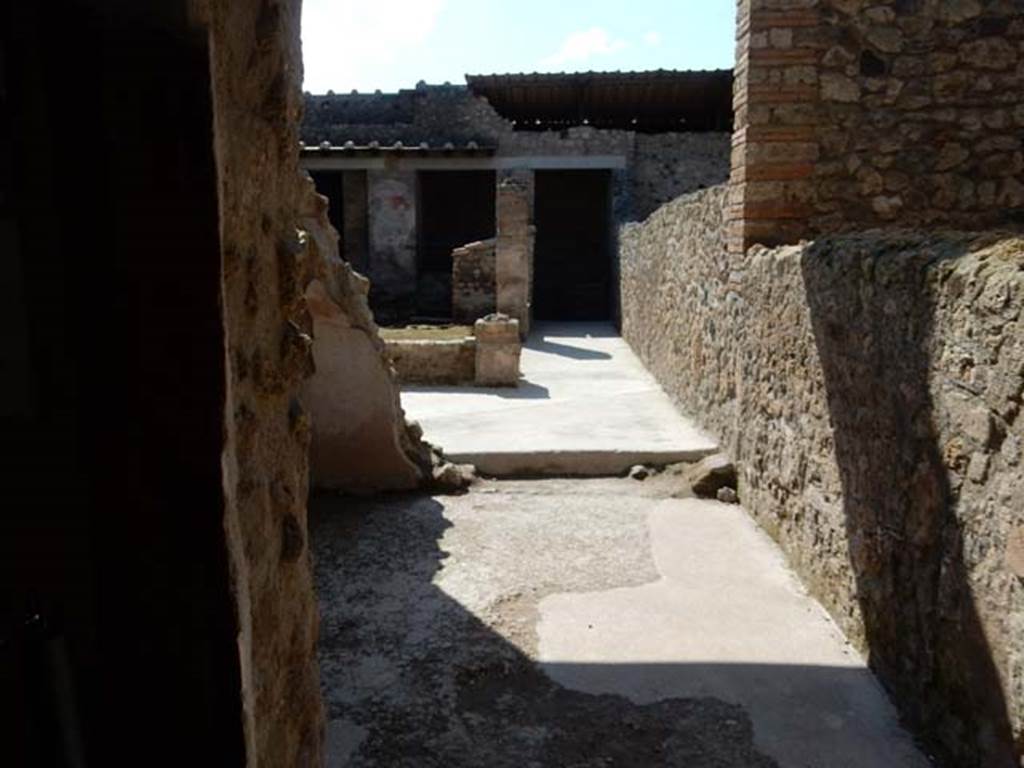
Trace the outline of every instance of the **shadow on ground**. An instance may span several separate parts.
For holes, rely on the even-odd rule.
[[[532,337],[525,343],[525,348],[538,352],[557,355],[577,360],[610,360],[612,355],[605,352],[552,341],[547,337]]]
[[[417,766],[520,766],[741,768],[776,767],[777,763],[755,747],[752,721],[743,707],[713,698],[670,698],[642,704],[617,695],[583,693],[557,684],[502,631],[465,608],[433,582],[449,556],[439,544],[449,526],[442,504],[430,497],[396,496],[370,502],[324,496],[311,501],[311,522],[321,614],[320,656],[322,684],[328,709],[328,766]],[[561,664],[545,664],[555,678],[601,689],[616,678],[732,676],[736,685],[778,686],[781,691],[813,683],[824,690],[843,688],[852,676],[868,675],[863,669],[755,665]],[[522,604],[537,600],[537,595],[512,594],[508,600]],[[524,624],[533,631],[535,617],[528,607]],[[836,767],[856,764],[837,756]]]
[[[403,387],[402,391],[408,393],[438,393],[446,395],[456,395],[465,394],[477,396],[492,396],[497,398],[515,400],[550,399],[550,390],[545,386],[533,383],[521,378],[517,386],[511,387],[455,386],[440,385],[436,386],[424,385],[408,385]]]

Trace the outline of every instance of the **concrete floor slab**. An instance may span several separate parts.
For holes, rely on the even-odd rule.
[[[593,323],[539,325],[523,349],[521,386],[513,389],[408,386],[402,389],[402,404],[408,417],[420,423],[428,440],[441,447],[453,461],[474,463],[483,474],[500,477],[523,475],[567,475],[596,476],[622,473],[635,464],[663,464],[696,460],[716,451],[716,441],[679,413],[665,393],[610,325]]]
[[[591,694],[615,693],[641,704],[673,697],[712,697],[743,706],[753,721],[755,746],[787,768],[862,768],[929,765],[899,726],[895,712],[865,664],[817,602],[810,598],[786,565],[780,551],[740,507],[695,499],[674,499],[653,504],[647,513],[652,555],[660,578],[646,585],[582,594],[551,595],[540,602],[539,658],[545,671],[560,684]]]

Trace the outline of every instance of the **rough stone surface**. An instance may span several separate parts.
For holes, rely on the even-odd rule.
[[[301,223],[307,244],[308,285],[305,290],[306,304],[313,323],[312,344],[315,372],[303,387],[301,398],[312,419],[310,466],[312,484],[318,488],[362,493],[416,488],[424,476],[424,447],[406,430],[399,392],[386,350],[367,302],[368,282],[339,257],[337,235],[327,219],[327,199],[317,194],[309,181]]]
[[[633,161],[630,168],[630,186],[632,198],[632,214],[629,219],[644,220],[660,206],[682,195],[724,183],[729,180],[730,134],[717,132],[701,133],[659,134],[636,134]]]
[[[811,231],[828,232],[849,224],[868,226],[894,221],[911,226],[938,224],[973,228],[1010,222],[1024,214],[1024,144],[1012,111],[1024,103],[1023,27],[1020,4],[1001,0],[978,2],[966,13],[948,13],[957,3],[916,3],[852,4],[831,0],[822,4],[822,31],[856,59],[823,65],[822,76],[847,77],[856,96],[857,108],[832,101],[823,92],[818,133],[819,155],[814,176],[816,191]]]
[[[723,219],[729,188],[723,185],[677,199],[657,211],[643,224],[628,224],[619,231],[623,337],[666,391],[707,426],[722,435],[729,434],[723,427],[734,422],[732,408],[736,398],[734,378],[712,372],[734,370],[738,351],[721,319],[730,315],[727,306],[740,300],[737,282],[740,275],[729,268]],[[704,408],[704,404],[715,404],[715,408]],[[729,444],[721,444],[731,454]]]
[[[522,346],[518,321],[501,314],[492,314],[475,321],[474,330],[476,341],[476,350],[475,381],[479,386],[518,386],[520,375],[520,359]]]
[[[496,311],[496,282],[495,239],[490,239],[465,245],[452,251],[452,314],[455,322],[473,323],[479,318]]]
[[[441,455],[434,453],[434,465],[432,475],[432,480],[429,484],[429,490],[435,493],[460,493],[476,482],[476,468],[471,464],[457,464],[445,461]]]
[[[301,109],[300,2],[246,3],[198,0],[191,6],[194,20],[208,30],[221,222],[224,315],[228,372],[223,470],[226,517],[224,522],[237,602],[247,765],[319,767],[323,718],[315,647],[318,627],[306,527],[307,457],[310,439],[310,417],[298,400],[298,390],[311,362],[303,295],[306,252],[296,234],[306,189],[296,150]]]
[[[1024,579],[1024,525],[1017,527],[1010,535],[1006,543],[1006,548],[1005,559],[1007,567],[1020,579]]]
[[[629,469],[628,478],[638,481],[644,481],[651,475],[651,471],[644,465],[635,465]]]
[[[521,337],[526,338],[530,331],[532,315],[533,265],[536,229],[533,225],[534,174],[530,171],[517,171],[506,174],[499,184],[497,195],[496,219],[497,233],[495,249],[496,311],[518,320]]]
[[[961,766],[1015,766],[1024,727],[1024,589],[1005,553],[1022,516],[1019,500],[1024,481],[1020,450],[1024,422],[1019,417],[1024,387],[1024,242],[1011,236],[877,232],[820,239],[815,243],[730,256],[723,247],[721,189],[678,199],[622,233],[623,335],[677,403],[719,435],[740,469],[739,487],[744,503],[781,545],[812,590],[869,657],[906,716],[947,764]]]
[[[715,496],[718,501],[729,504],[736,504],[739,500],[736,490],[730,487],[723,487],[718,489]]]
[[[717,497],[718,492],[725,489],[735,489],[737,478],[736,468],[731,459],[724,454],[719,453],[705,458],[695,464],[687,470],[686,477],[693,491],[697,496],[706,497]]]
[[[737,253],[754,243],[770,245],[798,242],[801,238],[884,225],[980,228],[1024,225],[1024,54],[1024,30],[1020,3],[1013,0],[851,2],[847,0],[740,0],[732,174],[734,189],[729,216],[731,246]]]
[[[387,350],[401,384],[448,385],[473,384],[476,374],[477,340],[470,335],[462,339],[446,340],[416,340],[388,339]]]

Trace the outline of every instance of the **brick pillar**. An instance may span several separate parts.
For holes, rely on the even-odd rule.
[[[532,282],[535,229],[532,225],[532,217],[534,186],[534,176],[532,171],[514,171],[502,175],[498,183],[496,213],[497,234],[495,252],[496,310],[518,320],[520,333],[524,338],[529,334],[532,312]]]
[[[818,0],[738,0],[736,65],[734,91],[734,127],[730,197],[727,213],[729,251],[739,254],[755,243],[774,245],[795,242],[808,235],[808,221],[813,212],[814,190],[812,178],[819,151],[816,135],[817,107],[819,99],[818,66],[823,46]]]

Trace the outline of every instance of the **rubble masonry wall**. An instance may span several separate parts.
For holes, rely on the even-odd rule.
[[[780,244],[820,234],[894,224],[917,227],[937,225],[971,229],[1024,225],[1024,14],[1017,0],[891,0],[867,3],[844,0],[739,0],[735,96],[735,125],[730,219],[732,247],[739,251],[753,243]]]
[[[1011,730],[1019,741],[1024,721],[1024,519],[1021,508],[1024,376],[1024,240],[1011,235],[880,231],[820,238],[812,243],[729,255],[723,223],[728,190],[720,187],[681,198],[621,232],[622,333],[679,406],[717,433],[739,464],[741,501],[779,542],[805,582],[869,659],[908,720],[949,765],[1011,766]]]

